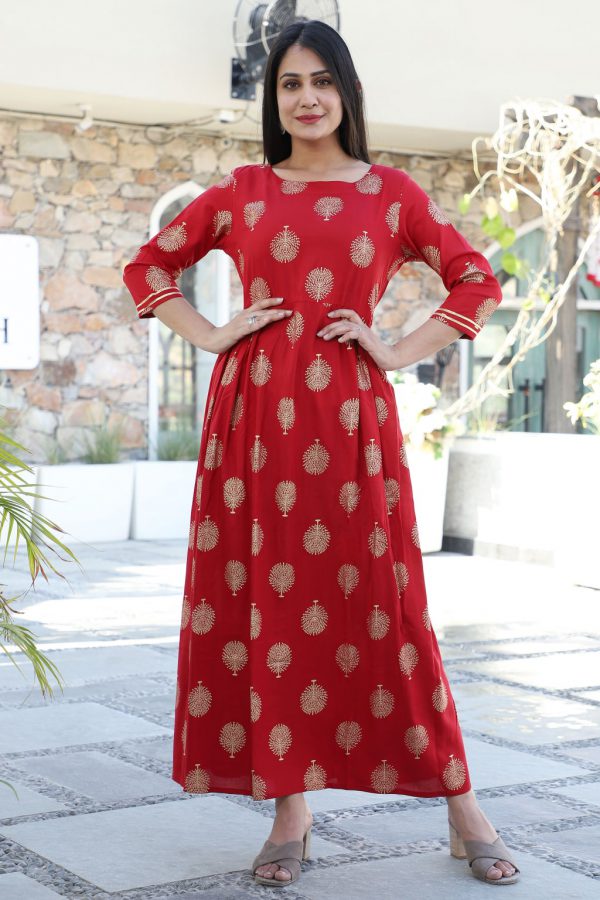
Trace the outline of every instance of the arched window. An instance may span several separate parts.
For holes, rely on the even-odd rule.
[[[160,432],[182,429],[194,431],[199,436],[203,419],[208,387],[216,358],[215,354],[196,347],[182,338],[156,318],[150,318],[149,323],[149,459],[156,459]],[[178,281],[181,291],[193,307],[216,326],[224,324],[229,320],[230,296],[230,259],[223,251],[215,249],[193,266],[185,270]],[[191,181],[176,187],[161,197],[151,212],[150,236],[155,235],[195,198],[201,194],[203,189]]]

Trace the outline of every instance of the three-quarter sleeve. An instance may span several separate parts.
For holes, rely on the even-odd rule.
[[[474,249],[433,200],[408,174],[404,172],[405,178],[402,194],[399,234],[403,261],[414,260],[423,261],[439,275],[449,294],[440,306],[429,316],[462,331],[460,338],[474,340],[502,300],[502,289],[486,257]]]
[[[133,299],[139,318],[153,318],[156,307],[170,299],[183,296],[177,284],[177,279],[183,271],[197,262],[212,249],[228,250],[228,237],[231,233],[233,218],[233,202],[236,180],[234,168],[217,183],[209,187],[193,200],[166,226],[138,249],[123,269],[123,280]]]

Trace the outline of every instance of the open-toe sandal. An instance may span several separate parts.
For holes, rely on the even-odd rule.
[[[452,856],[462,859],[467,859],[473,875],[486,883],[495,885],[510,884],[519,880],[520,872],[516,862],[500,836],[492,843],[475,840],[463,840],[454,826],[449,822],[450,852]],[[504,875],[500,878],[489,878],[486,874],[490,867],[495,865],[499,861],[505,861],[514,867],[515,871],[512,875]]]
[[[301,870],[301,861],[310,858],[311,826],[309,826],[302,839],[289,841],[282,844],[276,844],[270,840],[266,840],[261,850],[252,863],[252,872],[256,883],[279,887],[287,885],[299,879]],[[262,876],[256,873],[257,868],[269,863],[275,863],[289,871],[292,876],[288,879],[275,878],[275,873],[270,877]]]

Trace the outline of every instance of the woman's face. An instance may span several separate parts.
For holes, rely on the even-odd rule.
[[[292,137],[310,141],[321,139],[335,131],[342,121],[343,113],[341,98],[330,74],[323,60],[311,50],[297,45],[291,45],[281,59],[277,75],[277,100],[281,124]],[[300,117],[309,115],[318,116],[311,121],[302,121]]]

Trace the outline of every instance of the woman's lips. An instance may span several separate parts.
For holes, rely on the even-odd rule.
[[[320,120],[321,116],[304,116],[302,117],[297,117],[299,121],[306,122],[312,122]]]

